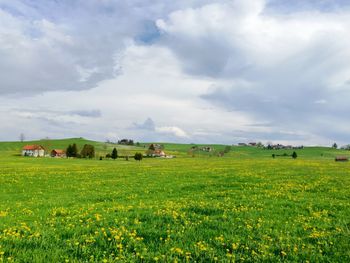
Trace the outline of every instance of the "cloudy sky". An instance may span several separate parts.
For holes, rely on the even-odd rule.
[[[275,142],[310,145],[317,144],[329,145],[335,141],[342,145],[350,142],[350,1],[343,0],[162,0],[0,0],[0,140],[18,140],[20,133],[24,133],[27,139],[81,137],[98,140],[132,138],[137,141],[161,141],[206,143],[232,143],[252,141]]]

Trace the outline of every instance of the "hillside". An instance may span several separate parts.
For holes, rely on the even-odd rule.
[[[80,151],[84,144],[90,144],[95,146],[96,158],[100,156],[104,156],[108,153],[111,153],[112,149],[116,147],[119,155],[129,155],[131,156],[138,152],[144,153],[152,142],[146,143],[141,143],[137,146],[120,145],[108,143],[89,140],[82,138],[70,138],[66,139],[41,140],[20,142],[0,142],[0,156],[19,155],[23,146],[30,144],[38,144],[43,146],[50,151],[53,149],[66,149],[69,144],[76,143]],[[272,154],[278,155],[282,155],[285,153],[291,155],[294,150],[298,153],[298,158],[315,159],[334,159],[335,156],[350,156],[350,151],[335,149],[328,147],[305,147],[304,149],[290,150],[269,150],[246,146],[232,146],[229,152],[224,154],[224,158],[231,157],[240,159],[263,158],[271,158]],[[224,151],[227,145],[209,144],[187,144],[165,143],[156,143],[163,145],[166,153],[174,155],[178,157],[215,157],[220,152]],[[191,148],[195,146],[202,147],[210,147],[214,151],[208,152],[198,150],[190,152]],[[287,158],[285,157],[276,157],[279,158]]]

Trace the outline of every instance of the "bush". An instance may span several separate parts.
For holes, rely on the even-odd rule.
[[[231,146],[226,146],[224,150],[224,153],[229,153],[231,150]]]
[[[106,157],[107,158],[111,158],[111,154],[110,153],[106,154],[105,158]]]
[[[140,161],[141,161],[143,157],[142,153],[135,153],[134,158],[135,160]]]

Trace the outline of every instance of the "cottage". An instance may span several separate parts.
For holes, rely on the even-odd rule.
[[[40,145],[27,145],[22,148],[22,156],[40,157],[43,157],[45,155],[45,151],[43,147]]]
[[[66,155],[64,150],[59,149],[55,149],[51,151],[51,157],[65,157]]]
[[[347,162],[348,161],[348,157],[344,156],[337,156],[335,159],[336,162]]]

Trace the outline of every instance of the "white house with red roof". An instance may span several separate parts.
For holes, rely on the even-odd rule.
[[[43,157],[45,155],[45,151],[43,147],[40,145],[27,145],[22,148],[22,156],[40,157]]]

